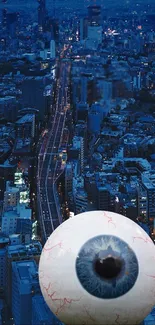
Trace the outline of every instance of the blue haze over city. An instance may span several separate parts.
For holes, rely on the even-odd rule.
[[[106,1],[72,0],[1,0],[0,5],[0,325],[63,325],[46,305],[40,289],[38,275],[38,265],[43,246],[50,235],[62,222],[82,212],[100,210],[110,211],[122,214],[141,226],[151,238],[155,242],[155,5],[154,1],[140,0],[112,0]],[[155,307],[140,325],[155,324]]]

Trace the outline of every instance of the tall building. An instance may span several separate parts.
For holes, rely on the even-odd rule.
[[[40,257],[40,256],[42,249],[40,242],[37,242],[27,245],[16,244],[15,236],[12,240],[12,244],[8,246],[6,250],[6,287],[5,294],[7,306],[8,305],[11,309],[12,305],[12,298],[14,297],[14,293],[12,296],[12,262],[19,261],[23,261],[24,262],[28,260],[35,260],[38,265]],[[16,323],[17,325],[21,325],[21,323]],[[32,324],[28,322],[27,322],[27,324]]]
[[[45,87],[44,82],[44,77],[37,76],[39,77],[26,77],[23,81],[21,88],[22,92],[21,101],[21,105],[22,103],[23,107],[30,107],[39,110],[39,119],[42,120],[43,120],[45,116],[46,104],[46,98],[44,95],[44,91]],[[32,90],[33,88],[33,92]]]
[[[4,248],[0,248],[0,273],[1,277],[0,275],[0,295],[1,295],[4,289],[5,285],[5,281],[6,267],[6,251],[5,246]],[[0,246],[1,244],[1,237],[0,239]]]
[[[5,96],[0,98],[0,116],[5,118],[6,120],[10,122],[14,122],[16,120],[18,111],[18,103],[15,96]]]
[[[89,40],[89,44],[93,46],[93,42],[98,45],[99,44],[101,44],[102,40],[102,26],[94,25],[95,26],[90,25],[92,26],[88,26],[88,39],[87,44]]]
[[[140,71],[136,76],[133,77],[133,86],[134,90],[141,90],[142,86],[142,82],[141,73]]]
[[[87,127],[87,123],[83,121],[79,121],[75,126],[75,133],[74,131],[75,136],[79,136],[83,138],[84,140],[84,155],[86,156],[88,152],[87,153],[88,149],[88,136]]]
[[[112,98],[112,82],[110,81],[104,80],[102,84],[103,89],[102,87],[102,89],[103,93],[102,93],[104,100],[111,100]]]
[[[91,72],[87,72],[88,71],[84,72],[81,72],[80,77],[80,87],[81,103],[85,104],[87,103],[89,98],[88,97],[88,90],[90,93],[90,86],[93,80],[93,76]]]
[[[38,25],[39,31],[42,31],[40,32],[44,31],[45,27],[46,19],[46,4],[45,0],[38,0],[39,5],[38,8]]]
[[[78,188],[75,195],[75,214],[78,214],[84,212],[88,210],[88,196],[85,190],[81,188]]]
[[[76,121],[87,121],[89,106],[87,103],[78,103],[76,106]]]
[[[22,244],[30,244],[32,240],[32,220],[27,218],[28,219],[24,218],[19,218],[17,219],[16,230],[16,234],[19,234],[20,236],[20,240]]]
[[[3,307],[3,301],[0,300],[0,325],[2,325],[2,315],[1,311]]]
[[[49,34],[48,35],[50,36],[50,39],[54,39],[57,45],[59,42],[59,20],[54,18],[54,14],[52,18],[47,16],[46,19],[45,32]],[[49,39],[48,41],[50,41]]]
[[[80,84],[80,78],[78,77],[73,77],[72,80],[72,96],[73,104],[76,105],[76,104],[79,100],[80,96],[81,85]]]
[[[92,26],[100,26],[101,24],[101,6],[93,5],[91,6],[89,6],[88,9],[88,18],[91,25]]]
[[[97,193],[97,188],[95,176],[94,172],[91,173],[89,170],[85,175],[84,184],[86,191],[88,195],[88,200],[94,203],[95,201],[96,203]]]
[[[30,324],[35,325],[60,325],[62,324],[55,316],[50,310],[45,302],[40,290],[38,275],[38,267],[34,259],[30,260],[26,260],[20,261],[16,261],[12,262],[12,312],[15,325],[26,325]]]
[[[110,207],[110,194],[106,187],[103,185],[98,185],[97,190],[97,198],[98,210],[102,210],[109,211]]]
[[[54,315],[50,310],[46,303],[45,303],[44,299],[42,295],[35,295],[32,299],[32,325],[60,325],[62,324]]]
[[[73,168],[72,164],[73,166],[72,162],[68,162],[66,165],[65,172],[65,196],[67,201],[68,197],[68,196],[71,191],[72,193],[73,179]]]
[[[82,137],[74,136],[73,139],[73,148],[77,149],[79,154],[79,158],[78,156],[79,160],[80,170],[81,174],[83,172],[84,164],[84,138]]]
[[[14,208],[12,207],[16,207],[19,202],[20,198],[20,193],[19,188],[18,188],[14,186],[10,186],[10,182],[7,181],[6,184],[6,191],[4,193],[4,197],[3,210],[4,212],[9,210],[12,209]]]
[[[15,325],[26,325],[31,324],[32,316],[32,296],[33,296],[40,293],[40,290],[38,278],[38,269],[36,264],[34,260],[28,261],[30,260],[26,260],[22,261],[18,261],[12,262],[12,312],[14,320]]]
[[[53,0],[53,16],[55,19],[55,12],[56,8],[55,3],[56,5],[55,0]]]
[[[92,109],[89,113],[88,116],[88,128],[90,133],[99,134],[101,126],[101,121],[102,123],[101,116],[100,112],[99,112],[96,110]]]
[[[83,104],[87,103],[87,83],[88,81],[87,76],[86,76],[83,74],[81,74],[81,103],[85,103]]]
[[[10,12],[12,13],[7,13],[6,20],[6,22],[7,30],[11,38],[16,38],[17,34],[18,36],[19,28],[19,13],[17,12]]]
[[[52,29],[53,37],[57,45],[59,42],[59,20],[55,19],[52,19],[51,23],[52,27]]]
[[[2,24],[3,28],[6,28],[7,26],[7,10],[5,7],[2,11]]]
[[[35,114],[27,114],[23,116],[18,120],[16,122],[16,137],[19,138],[34,138],[35,136]]]
[[[17,164],[13,162],[11,162],[8,160],[4,161],[6,162],[0,164],[0,190],[1,188],[0,195],[0,199],[3,200],[4,191],[5,189],[5,185],[6,181],[11,180],[9,181],[13,181],[14,177],[14,174],[17,167]]]
[[[88,18],[86,17],[82,18],[80,20],[80,39],[81,41],[86,39],[87,38],[88,30],[88,23],[89,25]]]
[[[51,40],[50,43],[50,57],[51,59],[55,59],[56,55],[55,42],[55,40]]]
[[[101,7],[96,5],[92,6],[89,6],[88,9],[88,16],[87,29],[87,33],[86,44],[85,44],[87,49],[92,49],[97,50],[98,46],[98,45],[102,43],[102,35],[101,16]],[[83,34],[84,30],[84,25],[81,25],[81,34]]]
[[[9,242],[9,237],[6,236],[1,233],[0,236],[0,298],[2,294],[2,297],[5,291],[6,281],[6,247],[8,246]]]
[[[25,204],[20,204],[22,205],[19,205],[15,208],[12,210],[4,212],[2,219],[2,232],[6,234],[7,235],[16,234],[17,232],[17,222],[18,218],[22,219],[23,220],[24,218],[26,223],[26,219],[27,220],[30,220],[30,221],[27,221],[29,224],[31,220],[31,216],[32,210],[27,208]]]
[[[152,225],[154,224],[155,216],[155,175],[154,173],[146,172],[142,174],[142,178],[138,189],[138,215],[140,219],[140,221],[150,223],[148,224]]]

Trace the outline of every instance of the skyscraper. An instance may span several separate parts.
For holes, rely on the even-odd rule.
[[[22,91],[21,104],[22,102],[23,107],[27,107],[36,108],[38,111],[39,109],[39,118],[40,120],[44,119],[45,114],[46,102],[46,98],[44,95],[44,87],[45,89],[44,81],[44,77],[43,77],[37,76],[39,77],[26,77],[23,82],[21,87]],[[33,93],[32,91],[33,88]],[[39,92],[38,90],[39,88]]]
[[[80,19],[80,40],[85,40],[87,38],[88,30],[89,20],[88,22],[88,17],[84,17]]]
[[[6,247],[8,246],[9,242],[9,237],[5,236],[4,234],[0,233],[0,262],[1,260],[0,265],[0,276],[1,274],[0,279],[0,297],[4,294],[5,290],[6,282]]]
[[[52,28],[53,38],[55,41],[57,45],[59,42],[59,20],[57,19],[52,19],[51,24]]]
[[[37,294],[32,297],[32,325],[63,325],[55,316],[50,310],[45,301],[42,295]]]
[[[12,307],[12,298],[15,296],[13,295],[17,292],[12,293],[12,286],[14,286],[13,289],[16,288],[13,284],[14,276],[14,274],[16,278],[17,274],[13,273],[12,272],[12,262],[16,262],[20,261],[21,263],[30,260],[35,260],[38,265],[42,248],[40,242],[35,242],[35,244],[31,244],[27,245],[16,244],[13,242],[14,243],[6,247],[6,288],[5,292],[6,302],[9,307],[10,308],[14,308],[15,304],[14,303]],[[23,323],[16,323],[21,325]],[[27,322],[27,324],[31,323]]]
[[[46,4],[45,0],[38,0],[39,5],[38,8],[38,25],[39,31],[44,31],[45,27],[46,19]]]
[[[2,11],[2,24],[3,28],[6,28],[7,24],[7,10],[5,7]]]
[[[98,25],[96,26],[100,26],[101,22],[101,6],[93,5],[94,6],[89,6],[88,9],[88,18],[91,26]]]
[[[51,59],[55,59],[56,53],[55,46],[55,42],[56,41],[52,40],[50,42],[50,57]]]
[[[32,296],[39,294],[40,294],[40,291],[38,279],[38,274],[37,272],[38,270],[36,262],[33,260],[27,260],[23,261],[16,261],[12,262],[12,311],[15,324],[26,325],[31,324],[32,316]]]
[[[11,38],[15,38],[18,35],[19,31],[19,19],[20,17],[18,12],[11,12],[6,14],[6,24],[7,30]],[[5,14],[3,17],[4,21],[4,26],[5,24]]]

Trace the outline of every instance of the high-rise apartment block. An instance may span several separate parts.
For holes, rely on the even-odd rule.
[[[45,27],[46,19],[46,4],[45,0],[38,0],[39,5],[38,8],[38,24],[39,30],[40,32],[44,31]]]

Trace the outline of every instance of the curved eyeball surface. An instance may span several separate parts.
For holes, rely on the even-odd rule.
[[[117,324],[122,325],[139,325],[151,310],[155,304],[155,248],[154,244],[147,234],[135,223],[129,219],[121,215],[115,213],[103,211],[92,211],[80,214],[68,220],[58,227],[47,240],[42,252],[39,265],[39,278],[41,290],[45,300],[51,310],[61,321],[67,325],[92,325],[100,324],[111,325]]]

